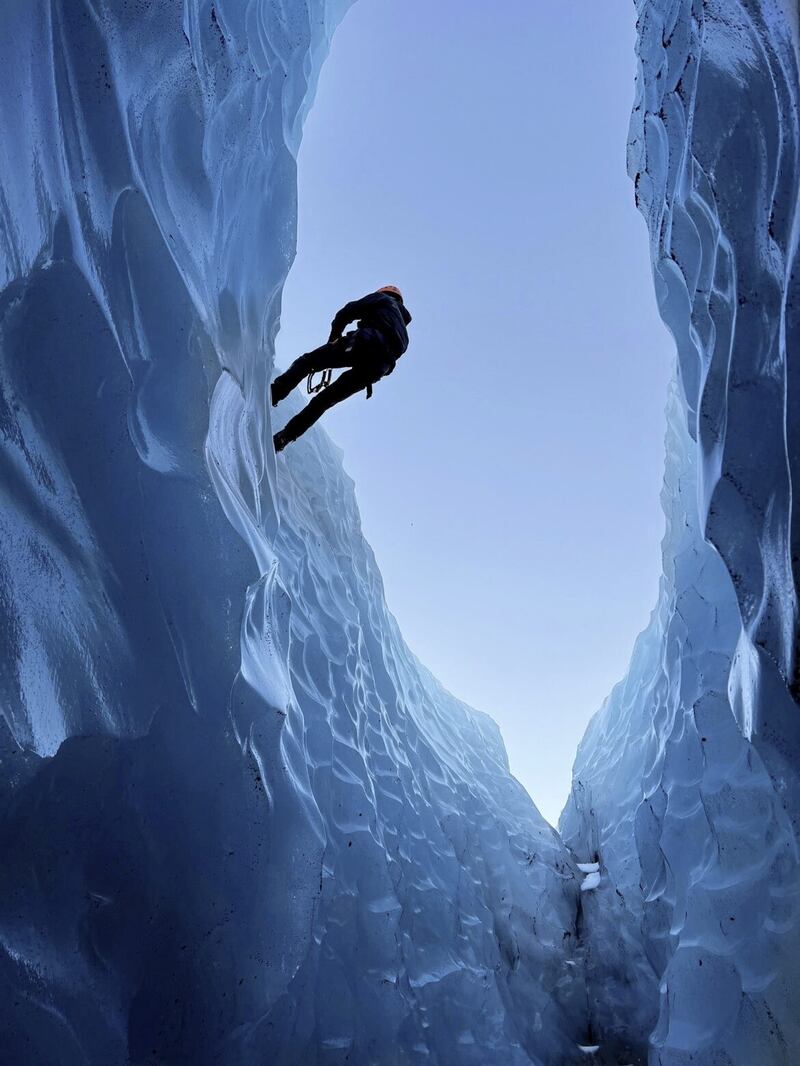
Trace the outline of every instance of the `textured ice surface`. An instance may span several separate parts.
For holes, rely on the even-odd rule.
[[[0,458],[4,498],[0,521],[0,700],[0,1046],[4,1062],[54,1064],[471,1063],[567,1064],[588,1035],[578,940],[580,877],[562,844],[509,773],[502,743],[492,721],[448,696],[408,652],[385,606],[379,574],[361,534],[353,492],[334,447],[316,432],[275,468],[266,398],[281,291],[295,241],[295,157],[303,115],[330,32],[345,3],[256,0],[50,0],[11,0],[0,42]]]
[[[561,821],[562,834],[579,855],[598,853],[610,880],[605,907],[602,888],[583,908],[590,1000],[599,1035],[607,1041],[653,1028],[651,1061],[660,1064],[790,1064],[800,1056],[798,815],[797,602],[797,532],[792,503],[798,471],[798,389],[793,372],[800,339],[798,85],[796,9],[766,0],[755,3],[653,0],[638,3],[640,68],[628,159],[640,206],[649,224],[658,301],[678,347],[678,381],[669,404],[664,506],[667,522],[660,596],[649,626],[637,642],[628,674],[592,722],[576,756],[573,793]]]
[[[282,520],[275,547],[292,605],[288,649],[295,694],[304,722],[311,789],[323,816],[326,840],[313,931],[314,946],[274,1014],[276,1026],[284,1024],[299,1048],[298,1003],[308,1027],[302,1061],[313,1061],[313,1040],[341,1040],[345,1046],[386,1055],[387,1025],[397,1029],[392,1041],[440,1062],[568,1062],[586,1016],[579,973],[566,964],[575,955],[578,875],[554,832],[541,819],[523,789],[508,774],[506,754],[494,722],[449,696],[408,650],[384,601],[381,579],[372,554],[362,537],[352,484],[322,434],[298,442],[278,465],[279,507]]]

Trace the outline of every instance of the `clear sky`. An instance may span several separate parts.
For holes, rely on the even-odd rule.
[[[569,790],[574,751],[589,718],[625,671],[634,640],[655,601],[660,562],[664,405],[673,347],[655,307],[644,222],[636,211],[624,161],[635,68],[633,4],[620,0],[509,0],[493,5],[456,0],[358,0],[336,33],[301,148],[299,250],[285,293],[277,360],[283,365],[326,339],[332,314],[345,302],[389,282],[401,286],[413,317],[410,349],[369,402],[357,395],[326,416],[324,426],[345,451],[345,466],[355,480],[364,526],[384,576],[388,601],[411,647],[453,693],[497,719],[515,772],[546,817],[555,822]]]

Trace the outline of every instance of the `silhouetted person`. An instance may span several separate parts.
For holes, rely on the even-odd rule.
[[[406,325],[412,320],[398,288],[386,286],[360,299],[346,304],[334,317],[328,342],[320,348],[301,356],[284,372],[273,381],[271,388],[273,406],[280,402],[305,378],[314,373],[339,368],[348,368],[335,381],[318,391],[304,409],[292,418],[273,438],[276,451],[280,451],[310,428],[326,410],[359,391],[366,390],[368,399],[372,394],[372,384],[393,371],[397,360],[406,351],[409,341]],[[345,327],[357,319],[359,324],[357,330],[343,336]]]

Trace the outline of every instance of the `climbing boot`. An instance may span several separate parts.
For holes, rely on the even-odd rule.
[[[284,433],[286,432],[282,430],[274,434],[273,439],[274,446],[276,453],[281,452],[292,439]]]

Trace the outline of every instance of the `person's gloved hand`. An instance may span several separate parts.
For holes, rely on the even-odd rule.
[[[333,344],[337,343],[341,338],[341,332],[332,327],[328,340],[328,344]]]

